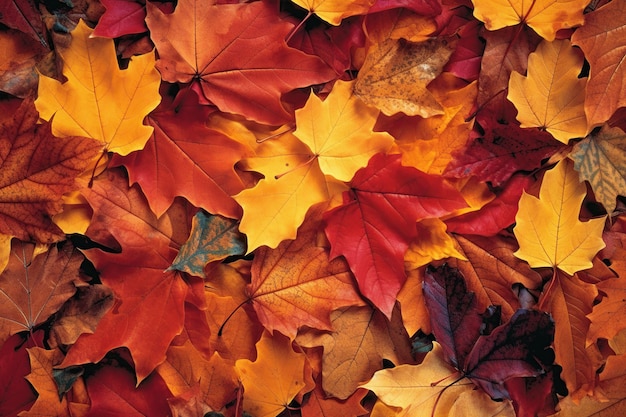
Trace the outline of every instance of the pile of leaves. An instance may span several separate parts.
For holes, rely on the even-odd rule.
[[[0,5],[0,332],[0,416],[376,416],[577,416],[620,415],[626,412],[626,122],[623,109],[626,104],[626,3],[618,0],[285,0],[231,1],[185,0],[9,0]]]

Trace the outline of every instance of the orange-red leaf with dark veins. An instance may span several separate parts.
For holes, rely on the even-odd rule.
[[[389,318],[397,296],[406,279],[404,268],[404,255],[410,243],[417,235],[415,222],[422,219],[439,217],[467,205],[460,193],[440,177],[423,173],[415,168],[402,166],[400,155],[377,154],[371,158],[367,167],[357,171],[350,184],[351,190],[343,193],[344,203],[325,214],[326,234],[331,244],[331,260],[342,254],[346,258],[363,294]]]
[[[285,39],[294,28],[294,23],[281,19],[276,6],[270,2],[256,2],[235,4],[209,5],[203,0],[180,0],[173,14],[163,14],[153,3],[147,2],[148,15],[146,20],[159,55],[157,66],[165,81],[191,83],[202,92],[203,98],[225,112],[236,113],[253,120],[267,124],[277,125],[293,121],[293,113],[285,109],[280,101],[282,95],[297,88],[306,87],[335,79],[338,75],[319,58],[287,46]]]
[[[182,102],[178,103],[164,93],[164,98],[160,106],[148,116],[148,123],[154,127],[154,132],[142,150],[121,158],[116,156],[115,163],[126,165],[131,182],[139,184],[146,196],[151,209],[159,216],[164,213],[177,196],[182,196],[196,206],[201,207],[213,214],[218,214],[231,218],[241,217],[241,208],[230,196],[243,190],[244,184],[233,168],[236,163],[253,152],[245,146],[206,126],[207,118],[212,111],[210,107],[198,105],[196,93],[187,92]]]
[[[340,307],[364,304],[358,292],[348,265],[342,258],[330,260],[327,248],[318,245],[318,233],[321,223],[322,208],[318,206],[310,210],[295,240],[283,241],[275,250],[264,246],[256,250],[251,269],[251,281],[246,290],[260,321],[266,329],[272,332],[277,330],[292,339],[296,336],[298,328],[304,326],[324,330],[332,330],[330,318],[331,311]]]
[[[12,118],[0,124],[0,212],[0,234],[14,236],[25,241],[33,240],[44,243],[62,240],[64,236],[60,229],[52,222],[52,217],[60,212],[63,207],[62,195],[75,189],[75,178],[85,169],[101,149],[94,140],[81,137],[58,138],[53,136],[48,123],[38,124],[38,114],[31,100],[25,100],[14,113]]]
[[[175,257],[178,249],[186,241],[190,226],[188,206],[180,201],[175,202],[163,216],[158,218],[151,212],[143,195],[137,186],[128,187],[128,181],[121,170],[113,169],[96,178],[93,183],[93,187],[85,191],[85,197],[94,210],[93,219],[86,233],[94,241],[107,243],[110,247],[116,240],[121,248],[121,253],[107,253],[97,249],[86,251],[86,256],[92,261],[99,272],[102,283],[112,288],[117,299],[112,309],[105,314],[93,334],[83,334],[70,349],[61,367],[100,361],[108,351],[120,347],[128,347],[133,359],[138,381],[142,381],[165,357],[165,353],[173,338],[182,331],[184,322],[184,303],[190,287],[178,272],[166,271]]]

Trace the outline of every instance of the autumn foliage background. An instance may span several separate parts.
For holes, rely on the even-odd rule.
[[[626,3],[620,0],[303,0],[283,1],[5,0],[0,5],[0,321],[0,415],[5,416],[429,416],[609,416],[626,414],[626,222],[624,200],[626,193],[625,75]]]

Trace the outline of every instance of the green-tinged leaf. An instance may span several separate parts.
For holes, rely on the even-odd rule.
[[[208,215],[201,211],[196,214],[192,221],[192,229],[189,237],[168,269],[186,272],[195,276],[204,277],[203,269],[208,263],[225,259],[229,256],[245,254],[246,250],[245,238],[238,230],[238,222],[234,220],[215,215]]]

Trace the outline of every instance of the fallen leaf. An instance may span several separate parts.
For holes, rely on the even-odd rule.
[[[42,119],[51,121],[52,131],[55,136],[82,136],[97,139],[106,151],[111,151],[123,155],[143,148],[154,129],[142,124],[144,117],[159,104],[161,99],[158,93],[160,78],[155,68],[155,58],[153,53],[133,57],[126,70],[120,70],[117,62],[113,40],[104,38],[90,37],[93,31],[82,20],[73,32],[71,46],[58,51],[64,63],[64,75],[68,81],[64,83],[42,75],[39,80],[38,98],[34,103]]]
[[[328,249],[317,245],[318,239],[318,229],[321,223],[322,210],[318,207],[312,210],[298,232],[296,240],[282,242],[276,249],[262,248],[256,250],[251,269],[251,281],[246,290],[260,321],[269,332],[279,331],[291,339],[295,338],[299,327],[305,326],[322,330],[331,330],[330,312],[340,307],[364,304],[355,285],[354,278],[347,263],[341,258],[330,260]]]
[[[431,117],[443,113],[442,106],[425,87],[441,73],[454,48],[454,44],[451,40],[442,38],[434,38],[421,42],[414,43],[401,39],[389,39],[370,47],[364,63],[359,72],[353,92],[366,103],[380,109],[384,114],[389,115],[401,112],[407,115],[418,115],[424,118]]]
[[[341,400],[331,397],[327,397],[322,387],[322,384],[318,381],[315,388],[307,398],[301,408],[302,417],[329,417],[337,414],[345,416],[360,416],[368,414],[368,410],[363,407],[361,403],[368,392],[367,390],[361,389],[357,389],[347,400]]]
[[[296,111],[296,129],[292,134],[287,132],[273,139],[266,140],[257,151],[257,157],[245,160],[245,168],[262,173],[265,177],[254,188],[242,191],[233,198],[245,209],[239,229],[248,236],[248,253],[262,245],[274,248],[283,240],[295,238],[297,230],[310,206],[330,198],[337,190],[337,181],[349,181],[357,170],[366,165],[371,156],[379,152],[384,152],[392,146],[393,139],[388,133],[372,131],[379,111],[364,104],[352,94],[352,82],[338,81],[324,101],[311,93],[305,107]]]
[[[245,240],[238,230],[236,221],[215,215],[209,216],[200,210],[193,218],[190,236],[180,249],[176,257],[168,269],[173,270],[183,271],[196,276],[204,278],[204,268],[208,263],[225,259],[229,256],[242,255],[246,252]]]
[[[325,347],[322,362],[322,386],[326,394],[341,399],[346,399],[357,389],[360,384],[372,377],[375,372],[381,368],[382,360],[387,359],[397,365],[408,363],[414,363],[411,353],[409,338],[402,324],[401,318],[396,309],[390,320],[386,319],[380,312],[369,307],[363,306],[338,309],[331,313],[331,319],[333,331],[330,333],[314,331],[300,333],[296,339],[297,344],[308,347],[321,346]]]
[[[48,243],[62,240],[64,236],[60,229],[52,222],[52,216],[60,213],[63,207],[62,195],[79,187],[75,182],[76,177],[86,169],[98,152],[98,146],[94,141],[80,137],[56,138],[50,132],[50,124],[37,125],[38,117],[31,100],[25,100],[14,113],[12,118],[0,124],[0,162],[3,174],[0,183],[0,233],[26,241],[33,240],[37,242]]]
[[[423,362],[418,365],[400,365],[390,369],[378,370],[366,384],[360,386],[372,390],[381,401],[390,406],[402,408],[404,416],[416,417],[420,415],[430,415],[434,417],[448,416],[452,405],[461,394],[474,388],[472,383],[464,378],[461,374],[445,361],[443,351],[440,344],[433,342],[433,350],[427,354]]]
[[[37,342],[31,338],[25,340],[23,334],[17,334],[6,339],[0,347],[0,377],[3,382],[0,386],[0,414],[10,416],[18,415],[22,411],[27,410],[36,401],[37,395],[25,378],[29,374],[31,370],[28,353],[27,349],[35,346]],[[41,336],[42,332],[36,332],[35,334]]]
[[[581,179],[589,181],[597,200],[602,203],[608,212],[614,211],[617,203],[615,198],[620,195],[626,195],[626,135],[621,128],[604,125],[599,132],[591,134],[581,141],[575,144],[568,156],[574,161],[574,167],[580,174]]]
[[[104,13],[100,18],[94,30],[93,34],[98,37],[117,38],[124,35],[141,33],[149,31],[145,23],[146,11],[145,0],[100,0],[105,9]]]
[[[277,415],[287,407],[298,393],[305,387],[304,369],[305,361],[305,355],[294,351],[289,339],[277,333],[272,336],[266,331],[257,345],[258,356],[256,362],[245,359],[237,360],[235,367],[244,388],[243,403],[243,410],[256,417],[273,417]]]
[[[97,370],[91,377],[86,379],[86,385],[91,404],[88,414],[103,416],[123,415],[129,417],[146,417],[160,415],[166,415],[170,412],[166,399],[170,396],[170,392],[160,376],[154,374],[145,379],[142,383],[136,385],[133,373],[121,367],[106,366]]]
[[[342,254],[347,259],[359,285],[362,294],[386,315],[390,317],[398,294],[406,278],[404,270],[404,255],[410,244],[417,236],[416,221],[428,218],[436,218],[467,205],[459,192],[439,178],[400,164],[400,155],[387,155],[379,154],[371,159],[367,167],[358,171],[351,182],[351,189],[343,194],[344,200],[342,205],[333,209],[325,214],[326,234],[331,244],[331,260]]]
[[[590,327],[591,322],[587,317],[592,311],[592,306],[598,292],[595,286],[580,280],[578,276],[569,277],[557,272],[550,283],[550,289],[545,291],[539,301],[539,305],[553,316],[556,324],[554,347],[556,357],[555,361],[564,368],[561,375],[567,386],[569,395],[579,398],[587,393],[592,393],[595,387],[596,371],[602,366],[602,357],[595,344],[588,343]]]
[[[379,112],[373,108],[363,103],[353,91],[356,86],[353,82],[336,81],[331,92],[324,101],[311,92],[306,104],[302,109],[296,110],[296,130],[292,133],[310,148],[323,173],[345,182],[350,181],[357,170],[367,165],[368,160],[376,153],[388,151],[393,142],[393,138],[385,132],[373,132],[374,125]]]
[[[64,303],[76,292],[76,284],[82,284],[79,270],[83,257],[72,245],[66,242],[57,245],[53,245],[42,252],[32,244],[22,242],[14,239],[11,246],[11,255],[8,265],[0,276],[0,297],[3,301],[0,305],[0,344],[14,334],[21,331],[31,332],[39,325],[47,321],[50,316],[59,310]]]
[[[595,342],[599,338],[604,338],[611,341],[624,327],[623,317],[626,317],[626,306],[623,302],[626,292],[626,288],[622,277],[614,279],[609,279],[597,284],[598,291],[602,292],[604,296],[599,304],[593,306],[593,310],[587,314],[590,324],[586,337],[588,342]]]
[[[187,238],[189,228],[187,206],[181,202],[173,204],[165,214],[158,218],[151,212],[145,199],[137,186],[129,187],[128,180],[119,169],[110,169],[94,180],[93,186],[84,194],[94,210],[94,218],[87,232],[87,236],[110,247],[121,246],[121,252],[111,253],[96,249],[88,250],[86,255],[99,271],[101,282],[113,290],[116,296],[116,304],[102,317],[94,334],[82,334],[69,350],[61,367],[87,363],[98,363],[110,350],[120,347],[127,347],[131,353],[138,381],[143,381],[165,357],[165,353],[172,340],[183,328],[185,299],[190,286],[176,271],[166,271],[175,257],[178,249]]]
[[[61,417],[65,416],[70,417],[67,400],[65,397],[60,397],[57,385],[53,376],[52,371],[53,366],[58,365],[63,357],[63,353],[59,349],[52,350],[48,350],[38,347],[28,348],[31,372],[26,378],[38,393],[37,399],[30,409],[26,412],[22,412],[18,415],[26,417],[37,417],[45,415]]]
[[[474,16],[485,23],[486,29],[494,30],[525,23],[547,41],[553,41],[558,30],[578,26],[584,23],[583,11],[589,0],[535,0],[529,3],[522,0],[472,0],[474,7]]]
[[[114,295],[111,289],[101,284],[94,284],[92,285],[78,287],[75,295],[63,304],[61,308],[56,314],[50,329],[50,338],[48,342],[53,348],[59,345],[70,345],[76,342],[79,336],[84,333],[91,333],[95,332],[97,325],[102,317],[114,304]]]
[[[546,130],[558,140],[566,144],[573,138],[584,137],[587,133],[587,122],[584,109],[586,78],[577,78],[583,64],[583,57],[579,50],[573,47],[568,40],[555,40],[551,42],[543,41],[529,57],[527,77],[513,71],[509,83],[507,98],[513,102],[518,111],[517,118],[522,128],[535,127]]]
[[[573,163],[563,160],[545,174],[538,198],[524,192],[520,200],[514,233],[519,243],[520,249],[514,255],[528,262],[532,268],[545,267],[557,268],[571,275],[578,271],[592,267],[591,261],[597,252],[605,246],[601,236],[605,221],[605,217],[593,219],[581,223],[578,219],[581,204],[586,194],[586,186],[580,182],[578,174],[573,168]]]
[[[167,359],[157,367],[157,372],[167,385],[174,398],[184,399],[184,403],[189,403],[194,398],[200,408],[202,403],[211,410],[219,410],[229,402],[235,399],[238,385],[236,372],[233,364],[223,360],[218,353],[214,353],[209,359],[205,358],[195,349],[191,343],[187,342],[182,346],[170,346],[167,353]]]
[[[197,0],[178,1],[174,14],[165,14],[149,1],[146,6],[148,13],[146,20],[159,55],[157,66],[164,80],[169,82],[196,83],[204,98],[225,112],[239,114],[259,122],[276,125],[292,121],[293,115],[283,107],[280,100],[282,95],[294,89],[326,82],[336,77],[336,73],[320,59],[287,46],[284,39],[294,26],[291,22],[281,19],[272,6],[265,2],[258,2],[235,4],[209,5]],[[224,30],[215,31],[216,23]]]
[[[480,127],[478,132],[472,134],[467,146],[454,152],[452,160],[443,173],[445,177],[460,178],[473,175],[484,181],[488,181],[498,187],[504,185],[516,171],[531,171],[540,167],[543,160],[565,148],[565,146],[554,139],[551,134],[543,131],[531,129],[524,129],[512,123],[506,124],[500,123],[491,117],[479,117],[476,121]]]
[[[234,166],[237,161],[252,154],[252,149],[207,126],[207,120],[213,109],[198,104],[198,99],[195,93],[189,92],[184,99],[179,101],[164,93],[164,98],[160,106],[148,115],[147,123],[154,128],[154,132],[141,151],[131,153],[126,157],[113,159],[113,165],[122,164],[128,169],[131,182],[139,184],[148,199],[150,206],[157,216],[161,216],[168,208],[177,196],[182,196],[196,206],[201,207],[211,213],[233,218],[241,217],[241,209],[230,196],[244,190],[244,183],[235,171]]]
[[[24,98],[34,93],[37,88],[38,76],[35,65],[43,59],[49,51],[39,43],[30,38],[25,34],[18,31],[6,28],[0,31],[0,90],[8,93],[16,97]]]
[[[453,257],[466,260],[465,256],[458,251],[455,246],[455,241],[450,235],[446,233],[447,226],[444,222],[437,218],[420,220],[416,225],[417,231],[417,238],[412,241],[404,256],[405,269],[410,270],[415,269],[428,264],[433,261]]]
[[[369,9],[376,0],[291,0],[296,4],[325,21],[336,26],[340,25],[342,20],[347,17],[357,15],[366,14]]]
[[[0,4],[0,22],[10,27],[18,30],[27,34],[36,41],[40,42],[43,46],[48,47],[46,39],[46,29],[41,18],[38,10],[36,4],[28,0],[9,0]]]
[[[590,75],[586,91],[585,102],[585,110],[590,128],[597,126],[608,120],[617,109],[626,105],[626,90],[622,82],[625,72],[623,48],[624,42],[626,7],[622,2],[609,2],[595,11],[585,15],[585,24],[572,35],[572,44],[580,47],[590,65]]]

